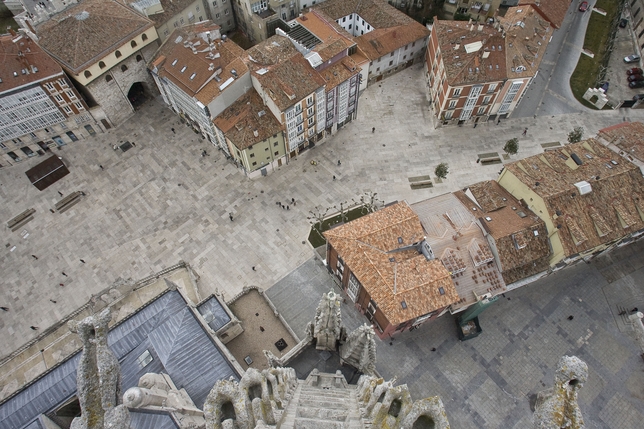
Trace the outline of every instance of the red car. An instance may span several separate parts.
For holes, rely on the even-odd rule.
[[[635,68],[628,69],[626,72],[628,76],[633,75],[644,74],[642,69],[637,67]]]
[[[642,81],[644,80],[644,76],[640,74],[635,74],[628,76],[628,82],[638,81]]]
[[[588,7],[589,6],[587,1],[583,1],[580,5],[578,10],[584,12],[587,11]]]

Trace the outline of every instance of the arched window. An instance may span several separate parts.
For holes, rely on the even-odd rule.
[[[137,55],[136,57],[136,61],[138,62],[142,61],[142,57],[141,55]]]
[[[122,55],[120,51],[118,50],[115,51],[115,56],[118,58],[120,58]]]
[[[113,81],[111,80],[113,79],[111,75],[106,75],[105,79],[106,81],[107,82]]]
[[[84,73],[84,76],[87,78],[91,77],[92,75],[90,71],[88,70],[87,69]]]
[[[131,42],[131,47],[134,48],[138,45],[137,44],[133,39]]]
[[[142,34],[142,40],[145,41],[149,38],[147,36],[144,32],[144,34]]]
[[[122,65],[121,68],[122,72],[124,72],[128,69],[126,65]]]
[[[106,64],[102,61],[99,62],[99,67],[102,69],[106,67]]]

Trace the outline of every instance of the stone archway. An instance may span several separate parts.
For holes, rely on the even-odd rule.
[[[141,82],[136,82],[131,85],[127,95],[129,101],[134,109],[135,111],[146,102],[151,96],[147,90],[145,83]]]

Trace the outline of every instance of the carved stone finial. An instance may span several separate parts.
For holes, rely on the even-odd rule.
[[[555,375],[555,384],[553,388],[538,393],[533,420],[535,429],[556,429],[564,427],[568,429],[581,429],[585,427],[582,415],[577,402],[578,391],[588,379],[588,369],[587,364],[575,356],[563,356],[559,361]]]
[[[376,352],[375,334],[372,328],[366,324],[364,324],[349,334],[345,342],[340,348],[340,356],[343,362],[345,362],[357,369],[364,374],[371,375],[375,374]]]
[[[323,350],[335,351],[338,343],[342,336],[341,303],[338,295],[332,290],[325,294],[319,304],[316,313],[314,324],[314,336],[316,340],[316,349]]]

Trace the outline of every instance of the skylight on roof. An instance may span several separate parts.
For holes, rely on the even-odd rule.
[[[407,309],[407,305],[405,301],[403,301],[402,300],[401,305],[403,309]]]
[[[146,350],[137,358],[137,362],[140,367],[140,368],[144,368],[151,362],[152,362],[153,358],[149,351],[150,350]]]
[[[185,71],[187,68],[187,66],[183,66],[181,70],[180,71],[181,73],[185,72]]]
[[[172,63],[170,64],[173,66],[175,66],[178,61],[178,59],[174,59]]]
[[[197,73],[193,73],[190,77],[190,80],[193,80],[195,78],[196,74]]]

